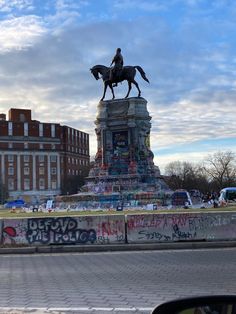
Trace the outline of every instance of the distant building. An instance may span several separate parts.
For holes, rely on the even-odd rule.
[[[30,198],[37,198],[50,197],[61,193],[61,187],[68,177],[72,177],[81,174],[83,168],[88,167],[90,159],[89,154],[89,134],[69,127],[54,123],[45,123],[31,119],[31,110],[21,109],[9,109],[8,121],[5,114],[0,114],[0,183],[4,183],[9,192],[10,197],[15,198],[19,197]]]

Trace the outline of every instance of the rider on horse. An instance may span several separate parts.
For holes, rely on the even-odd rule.
[[[123,56],[121,54],[121,49],[117,47],[116,54],[113,59],[110,65],[111,67],[114,62],[114,67],[112,67],[110,71],[110,75],[109,79],[110,81],[117,80],[119,79],[121,72],[123,68]],[[112,86],[117,86],[117,81],[116,83]]]

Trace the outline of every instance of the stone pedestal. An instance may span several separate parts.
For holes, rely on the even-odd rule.
[[[129,98],[127,99],[121,99],[106,101],[101,101],[98,105],[97,115],[95,123],[96,127],[97,143],[97,152],[95,159],[94,165],[89,174],[85,188],[89,192],[104,193],[108,193],[130,191],[160,191],[165,185],[160,176],[159,168],[154,165],[153,160],[154,156],[150,148],[150,140],[151,118],[147,109],[147,101],[143,98]]]

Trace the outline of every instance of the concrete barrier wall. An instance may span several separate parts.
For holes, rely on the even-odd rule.
[[[38,245],[61,244],[112,244],[125,243],[125,219],[124,215],[112,215],[102,216],[67,217],[47,218],[8,219],[4,219],[2,223],[2,239],[1,243],[4,245]]]
[[[156,214],[134,215],[127,215],[127,239],[128,243],[142,243],[165,242],[183,241],[204,240],[236,240],[236,213],[203,213],[179,214],[175,214]]]
[[[126,215],[127,223],[127,228],[125,228],[125,215],[106,215],[74,217],[59,217],[37,218],[13,219],[5,219],[0,221],[0,236],[1,244],[5,246],[28,246],[67,244],[84,244],[88,245],[93,244],[118,244],[126,243],[126,237],[128,243],[148,243],[207,240],[236,240],[236,213],[223,212],[221,213],[212,213],[160,214]]]

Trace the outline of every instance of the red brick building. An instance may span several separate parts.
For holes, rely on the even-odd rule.
[[[0,114],[0,182],[6,186],[12,198],[23,197],[49,197],[60,194],[62,185],[68,177],[79,175],[84,167],[89,167],[89,134],[69,127],[54,123],[45,123],[31,119],[31,110],[21,109],[9,109],[8,121],[5,114]]]

